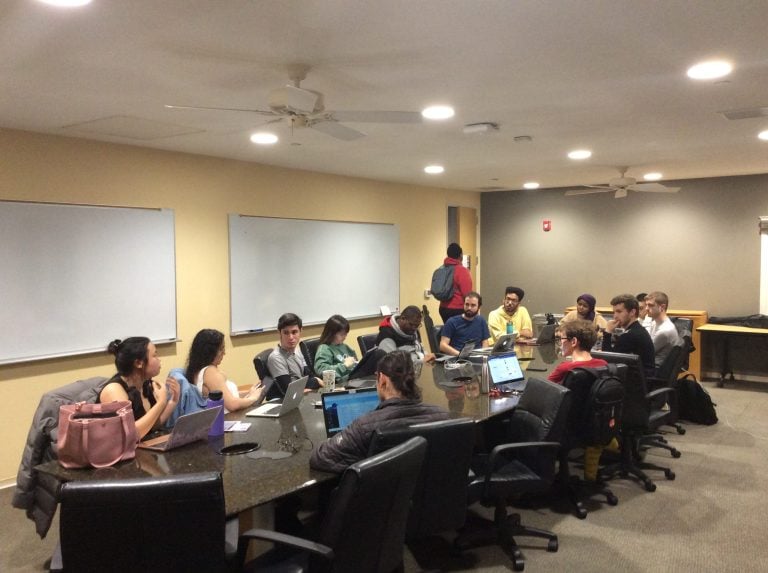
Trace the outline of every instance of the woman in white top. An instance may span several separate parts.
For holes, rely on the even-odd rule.
[[[245,396],[240,397],[237,385],[228,379],[219,368],[225,354],[224,336],[222,332],[214,329],[203,329],[197,333],[190,348],[185,375],[188,381],[197,387],[203,397],[207,397],[210,392],[221,391],[223,396],[224,406],[227,411],[232,411],[250,407],[262,400],[265,389],[260,382],[254,385]]]

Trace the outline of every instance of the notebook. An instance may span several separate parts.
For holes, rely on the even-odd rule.
[[[476,340],[468,340],[464,345],[461,350],[458,356],[446,355],[436,358],[436,362],[441,363],[452,361],[467,360],[476,346]]]
[[[281,403],[269,402],[247,412],[245,416],[260,417],[280,417],[296,409],[302,401],[304,394],[304,390],[309,377],[305,376],[291,382],[286,389],[286,393]]]
[[[218,406],[213,408],[201,410],[180,416],[176,422],[170,433],[138,443],[136,447],[162,452],[171,450],[198,440],[207,439],[210,428],[223,406]]]
[[[351,391],[341,391],[321,394],[323,414],[327,436],[331,437],[342,430],[358,417],[376,408],[380,404],[377,389],[362,389]]]
[[[488,357],[488,371],[491,384],[495,386],[519,382],[524,380],[524,375],[517,356],[514,352],[502,354],[492,355]]]

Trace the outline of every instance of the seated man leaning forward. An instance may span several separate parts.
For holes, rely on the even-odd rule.
[[[283,399],[288,386],[293,380],[310,375],[305,389],[314,390],[322,386],[321,381],[313,376],[303,356],[299,346],[303,324],[301,318],[291,313],[285,313],[278,319],[278,328],[280,340],[276,348],[269,356],[267,363],[267,368],[270,375],[274,380],[273,384],[269,387],[266,398],[270,399],[277,398]]]
[[[353,464],[368,457],[368,452],[376,430],[393,428],[448,419],[449,413],[435,405],[421,403],[421,390],[416,384],[413,362],[406,351],[394,351],[382,357],[378,364],[376,376],[378,394],[380,402],[376,409],[359,417],[338,434],[317,446],[312,453],[309,465],[315,469],[329,472],[340,473]]]
[[[493,343],[501,336],[508,333],[508,325],[514,326],[514,331],[519,333],[519,337],[530,338],[533,336],[532,322],[528,310],[520,304],[523,299],[525,294],[522,288],[510,286],[505,289],[505,296],[503,300],[503,304],[497,309],[490,312],[488,322]]]
[[[479,313],[482,302],[482,298],[479,293],[472,291],[465,298],[463,315],[451,317],[444,326],[441,333],[440,350],[445,354],[457,356],[467,341],[475,339],[478,347],[487,347],[490,335],[487,322]]]
[[[436,357],[431,353],[425,353],[423,346],[419,340],[417,334],[423,318],[421,310],[413,304],[405,308],[400,314],[396,313],[384,319],[379,326],[379,333],[376,340],[376,344],[379,349],[387,353],[397,350],[402,350],[408,352],[414,362],[431,362]]]
[[[655,369],[655,353],[653,343],[649,334],[641,325],[638,319],[639,304],[635,296],[630,294],[616,295],[611,301],[613,309],[614,318],[608,322],[603,338],[602,350],[608,352],[614,352],[638,355],[647,376],[653,376]]]

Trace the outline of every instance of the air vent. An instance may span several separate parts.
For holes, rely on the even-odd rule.
[[[491,191],[505,191],[510,189],[505,187],[499,186],[482,186],[484,187],[480,187],[476,188],[477,190],[482,192],[486,191],[490,192]]]
[[[726,119],[733,120],[748,119],[755,118],[768,117],[768,107],[756,107],[754,108],[747,108],[735,110],[722,111],[720,112]]]

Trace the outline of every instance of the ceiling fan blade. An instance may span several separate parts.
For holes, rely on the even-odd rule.
[[[606,188],[599,188],[595,187],[590,189],[578,189],[568,190],[565,192],[565,196],[574,196],[590,194],[603,193],[608,191],[612,191],[612,189]]]
[[[617,199],[626,198],[628,193],[628,192],[626,188],[619,188],[621,189],[617,189],[614,195],[614,198]]]
[[[213,107],[193,106],[175,105],[165,104],[165,107],[171,109],[199,110],[208,111],[224,111],[245,112],[271,116],[277,116],[281,115],[272,111],[253,109],[229,108]]]
[[[366,134],[351,128],[332,120],[313,122],[309,127],[338,139],[347,141],[351,141],[365,136]]]
[[[339,121],[346,122],[388,123],[422,123],[422,118],[421,113],[417,112],[397,111],[336,111],[330,112],[333,118]]]
[[[585,187],[596,189],[600,189],[608,191],[612,191],[616,190],[616,187],[607,186],[603,185],[582,185]]]
[[[656,183],[640,183],[633,185],[628,188],[633,191],[647,192],[668,193],[676,193],[681,189],[678,187],[668,187],[662,184]]]

